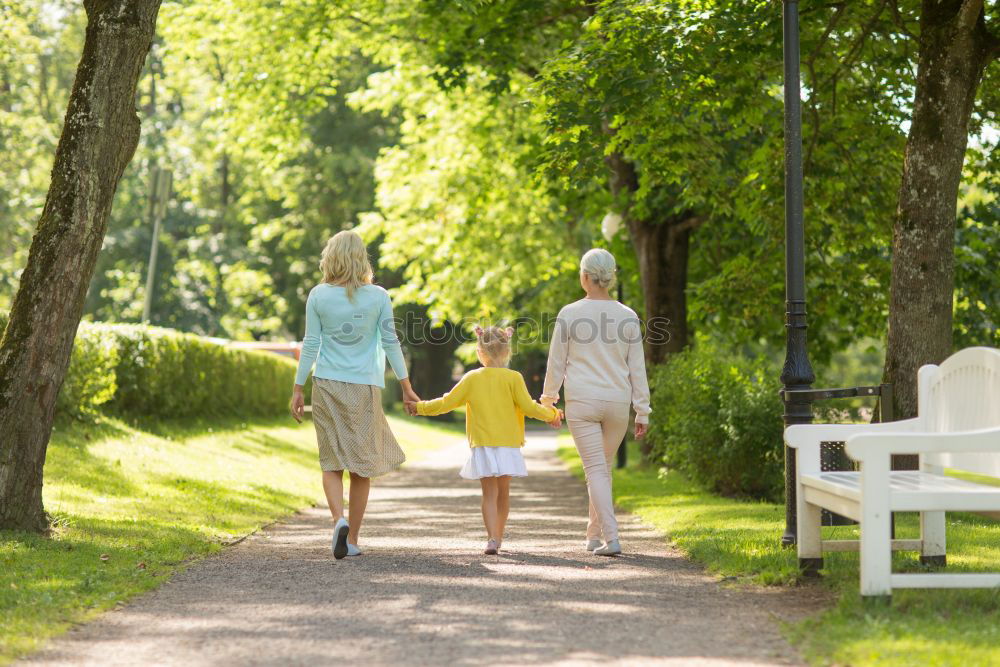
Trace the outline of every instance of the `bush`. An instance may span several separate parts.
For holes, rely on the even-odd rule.
[[[57,399],[57,414],[81,418],[91,416],[96,413],[101,405],[107,402],[116,394],[116,368],[118,360],[118,350],[115,338],[105,328],[87,323],[81,323],[75,338],[69,367],[63,384]]]
[[[779,501],[783,493],[782,405],[779,395],[778,370],[762,360],[750,361],[722,354],[708,347],[700,347],[676,355],[668,362],[652,370],[650,377],[653,418],[649,435],[652,460],[680,471],[696,482],[721,495]]]
[[[118,340],[119,360],[116,369],[118,389],[110,406],[112,410],[125,416],[174,418],[228,416],[245,417],[279,415],[286,411],[296,368],[295,362],[267,352],[233,350],[191,335],[158,328],[128,325],[106,325]]]
[[[271,353],[231,349],[190,334],[140,325],[117,325],[82,322],[78,330],[67,375],[57,400],[57,414],[79,418],[92,415],[102,406],[119,415],[132,418],[249,417],[276,416],[286,412],[296,369],[296,362]],[[6,325],[8,315],[0,311],[0,333]],[[306,386],[306,400],[310,398],[311,383]]]

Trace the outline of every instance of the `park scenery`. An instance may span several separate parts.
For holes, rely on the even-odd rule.
[[[1000,150],[1000,1],[977,0],[0,0],[0,664],[337,664],[1000,665]]]

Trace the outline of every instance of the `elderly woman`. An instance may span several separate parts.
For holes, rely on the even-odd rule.
[[[291,403],[292,417],[301,422],[304,412],[303,387],[315,362],[312,396],[313,415],[317,436],[323,487],[334,522],[332,548],[335,559],[359,555],[359,534],[369,494],[370,479],[396,470],[406,459],[391,431],[383,413],[381,403],[386,357],[400,382],[405,401],[418,401],[419,397],[412,391],[400,345],[396,335],[389,295],[384,289],[372,284],[373,273],[363,240],[353,231],[342,231],[329,240],[322,253],[320,264],[324,281],[312,289],[306,302],[306,328]],[[350,474],[349,522],[344,519],[343,472],[346,468]]]
[[[585,470],[590,501],[586,549],[597,555],[612,556],[621,553],[612,495],[611,463],[628,427],[630,402],[635,410],[635,438],[642,438],[646,432],[650,410],[640,324],[636,313],[611,297],[609,291],[615,280],[616,263],[611,253],[603,249],[592,249],[583,256],[580,266],[580,283],[587,296],[564,307],[558,315],[549,352],[547,370],[541,402],[550,406],[558,400],[560,387],[565,386],[565,416]]]

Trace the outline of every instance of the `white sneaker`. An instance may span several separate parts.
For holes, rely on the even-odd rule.
[[[349,531],[349,527],[348,522],[342,518],[336,522],[333,532],[332,541],[332,549],[335,559],[342,559],[348,555],[348,548],[347,539]]]
[[[601,547],[596,549],[593,551],[594,555],[605,556],[615,556],[621,554],[621,548],[618,540],[616,539],[608,542]]]
[[[601,547],[603,543],[600,539],[591,539],[586,542],[585,547],[587,551],[592,552]]]
[[[357,546],[349,543],[347,545],[347,557],[359,556],[363,553],[361,549]]]

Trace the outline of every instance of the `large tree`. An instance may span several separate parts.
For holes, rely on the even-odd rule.
[[[995,3],[988,21],[985,0],[923,0],[920,10],[917,77],[893,237],[893,258],[887,351],[884,378],[894,385],[894,417],[909,418],[917,412],[916,374],[921,365],[941,362],[952,352],[955,254],[956,206],[968,142],[970,122],[981,81],[988,65],[1000,55],[1000,17]]]
[[[768,339],[776,343],[782,335],[783,271],[781,88],[782,79],[781,16],[772,2],[602,3],[581,36],[544,67],[540,103],[546,111],[549,164],[569,186],[610,175],[618,210],[626,215],[631,239],[641,265],[647,317],[670,318],[671,342],[649,352],[656,361],[688,341],[688,322],[713,338],[737,344]],[[870,6],[859,3],[817,7],[802,18],[803,63],[808,96],[805,102],[806,172],[810,297],[816,355],[822,359],[860,337],[881,335],[885,304],[883,285],[888,278],[889,217],[895,202],[892,193],[904,140],[898,126],[906,117],[898,102],[907,86],[906,40],[894,36],[896,20],[884,4]]]
[[[11,310],[10,319],[0,345],[0,528],[43,531],[48,524],[42,501],[42,475],[57,396],[64,379],[89,283],[100,251],[117,184],[139,141],[140,124],[135,107],[136,85],[153,38],[160,0],[86,0],[87,24],[86,37],[55,158],[50,188]]]

